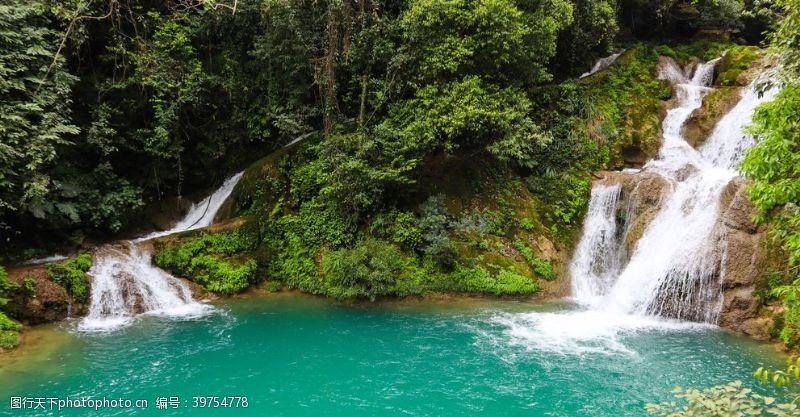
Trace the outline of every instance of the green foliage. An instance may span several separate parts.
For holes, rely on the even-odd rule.
[[[240,292],[256,281],[256,275],[258,267],[255,260],[247,258],[244,254],[254,249],[256,242],[255,237],[248,230],[239,229],[234,231],[212,234],[204,233],[199,236],[177,244],[163,248],[159,248],[154,257],[155,265],[190,279],[213,292],[229,294]]]
[[[626,25],[638,35],[644,37],[691,36],[700,29],[709,29],[726,32],[736,32],[743,28],[742,18],[745,6],[745,2],[741,0],[621,0],[619,4],[620,10],[620,22]]]
[[[800,341],[800,279],[798,275],[800,268],[800,145],[800,124],[797,119],[796,112],[800,105],[800,87],[793,84],[783,89],[775,100],[758,108],[753,118],[754,124],[751,131],[760,138],[759,142],[748,152],[741,166],[746,175],[754,180],[748,188],[750,199],[759,210],[756,220],[761,223],[771,223],[770,236],[788,253],[789,262],[785,270],[779,272],[785,277],[782,281],[791,283],[774,288],[770,294],[778,297],[784,306],[783,326],[780,330],[780,338],[788,346],[796,346]]]
[[[800,263],[800,193],[800,137],[800,122],[795,116],[800,104],[800,85],[790,85],[782,90],[774,101],[762,105],[753,116],[754,125],[751,131],[760,137],[759,142],[748,152],[741,166],[745,174],[754,180],[753,184],[748,188],[751,200],[759,210],[758,221],[774,221],[773,236],[780,241],[789,252],[792,264]]]
[[[20,338],[19,332],[22,330],[22,325],[19,323],[7,317],[4,313],[0,312],[0,350],[5,350],[13,348],[19,344]]]
[[[406,145],[416,147],[417,151],[454,153],[460,150],[484,149],[501,161],[518,163],[527,167],[534,163],[531,159],[534,151],[550,140],[530,118],[531,103],[521,91],[509,88],[503,89],[487,83],[477,76],[468,76],[460,80],[448,83],[429,85],[418,90],[416,97],[393,108],[388,125]]]
[[[423,247],[424,237],[423,229],[419,226],[417,218],[412,213],[406,212],[402,212],[397,215],[393,226],[393,241],[401,245],[405,248],[411,250],[418,250]]]
[[[230,294],[242,291],[255,281],[257,266],[256,261],[252,259],[245,260],[241,263],[233,262],[230,260],[222,260],[215,256],[211,255],[196,255],[186,268],[186,275],[192,277],[192,280],[202,285],[210,291],[220,293]]]
[[[737,77],[744,71],[748,69],[753,62],[761,56],[758,48],[753,46],[735,45],[727,50],[718,70],[717,82],[722,85],[729,86],[736,85]]]
[[[763,383],[770,383],[779,388],[789,387],[796,384],[800,383],[800,358],[790,356],[787,360],[785,369],[774,370],[772,369],[761,367],[756,370],[753,375],[755,378]]]
[[[519,220],[519,227],[524,230],[527,231],[533,231],[535,227],[533,223],[530,219],[526,218],[523,218]]]
[[[558,36],[558,53],[555,62],[561,73],[571,75],[578,75],[591,65],[591,60],[599,55],[607,55],[610,51],[615,37],[619,29],[617,21],[617,0],[573,0],[573,23]]]
[[[0,312],[0,331],[8,331],[6,330],[14,331],[18,331],[22,330],[22,325],[19,323],[9,318],[4,314]]]
[[[20,340],[20,336],[18,332],[12,331],[0,330],[0,349],[11,349],[15,347],[19,344]]]
[[[413,258],[402,255],[396,248],[381,241],[372,238],[358,244],[352,249],[343,249],[326,253],[323,258],[321,265],[323,278],[326,282],[326,293],[337,298],[363,298],[374,300],[378,297],[391,295],[398,296],[404,296],[421,293],[422,289],[420,282],[422,273],[414,264]]]
[[[535,293],[538,289],[538,285],[532,279],[505,268],[500,268],[495,274],[481,266],[469,267],[459,265],[449,276],[435,276],[432,284],[432,290],[461,293],[504,295],[523,295]]]
[[[539,277],[549,281],[555,280],[556,276],[551,263],[549,261],[536,257],[533,252],[525,243],[518,239],[513,242],[514,249],[517,249],[528,264]]]
[[[371,135],[357,133],[346,135],[334,135],[322,144],[322,155],[321,166],[315,173],[325,173],[325,185],[320,192],[328,201],[340,207],[341,212],[349,217],[356,218],[361,214],[376,209],[384,199],[384,193],[389,188],[412,183],[406,174],[415,167],[417,159],[408,156],[407,147],[414,146],[409,143],[395,141],[385,137],[379,132]]]
[[[8,303],[8,297],[12,294],[10,293],[18,288],[17,284],[8,280],[7,271],[0,265],[0,309]]]
[[[270,292],[277,292],[281,291],[282,287],[281,283],[277,281],[266,281],[262,287],[265,291]]]
[[[775,12],[778,17],[774,29],[769,36],[770,43],[776,52],[780,57],[782,66],[787,76],[794,82],[800,81],[800,0],[776,0],[767,3]]]
[[[92,259],[90,254],[85,253],[66,261],[58,263],[51,263],[46,266],[51,280],[65,288],[67,292],[74,301],[82,304],[87,302],[88,298],[88,286],[86,274],[92,266]]]
[[[690,388],[685,390],[679,387],[672,390],[676,397],[680,399],[682,403],[668,402],[657,404],[649,404],[645,407],[648,413],[659,416],[670,417],[716,417],[739,416],[778,416],[783,417],[800,416],[800,409],[795,403],[776,403],[774,398],[755,393],[750,389],[743,387],[742,381],[735,381],[730,383],[701,390]]]
[[[29,297],[35,297],[37,288],[37,282],[32,277],[28,276],[24,278],[23,285],[25,292],[26,296]]]
[[[417,79],[427,83],[434,80],[460,78],[464,75],[486,74],[488,79],[540,82],[550,78],[545,65],[555,52],[555,42],[558,31],[572,22],[572,9],[569,2],[561,0],[542,2],[516,2],[508,0],[483,0],[477,1],[455,0],[412,0],[403,15],[400,23],[418,69]]]
[[[19,344],[20,338],[19,333],[22,329],[22,325],[6,316],[1,310],[0,312],[0,350],[10,349]],[[0,309],[6,305],[8,301],[7,297],[10,293],[18,288],[16,284],[8,280],[6,270],[0,265]]]
[[[74,207],[61,199],[64,193],[53,173],[57,165],[57,150],[71,144],[71,138],[80,131],[70,120],[71,88],[76,78],[66,70],[64,56],[55,56],[59,38],[58,32],[48,25],[49,16],[44,12],[44,2],[12,0],[0,6],[0,94],[0,172],[0,230],[9,227],[4,221],[11,213],[43,219],[53,216],[75,219],[78,215]]]

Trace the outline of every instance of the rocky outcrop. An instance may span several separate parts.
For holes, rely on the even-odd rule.
[[[762,309],[762,303],[756,294],[756,289],[763,276],[764,266],[767,260],[765,241],[766,231],[753,222],[756,210],[747,197],[745,180],[737,178],[729,183],[722,195],[720,222],[717,227],[724,240],[725,250],[722,267],[724,300],[719,322],[720,326],[760,339],[770,339],[769,331],[772,327],[772,315],[769,309]]]
[[[63,320],[71,315],[82,315],[84,311],[84,305],[73,304],[65,289],[51,280],[44,264],[31,266],[17,267],[8,269],[9,280],[18,285],[18,290],[14,291],[13,295],[7,307],[7,311],[10,315],[24,324],[31,325],[48,323]]]
[[[741,96],[741,87],[719,87],[710,92],[704,99],[702,106],[694,111],[683,126],[683,136],[690,145],[696,148],[700,147],[711,134],[717,121],[730,111],[737,103]]]

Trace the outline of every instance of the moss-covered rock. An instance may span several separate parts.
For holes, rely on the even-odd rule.
[[[91,258],[87,253],[83,255],[50,265],[36,265],[13,267],[8,269],[9,280],[17,286],[5,308],[10,315],[26,324],[34,325],[48,323],[63,320],[70,314],[74,316],[79,316],[85,313],[89,295],[88,291],[90,279],[87,273],[91,265]]]
[[[716,84],[720,86],[745,86],[750,83],[754,67],[759,67],[764,55],[764,51],[757,47],[744,45],[735,45],[728,49],[718,66],[717,73]]]
[[[588,134],[597,142],[610,145],[611,153],[608,168],[620,168],[626,166],[640,166],[657,154],[661,141],[661,121],[666,102],[672,94],[669,82],[657,79],[656,69],[659,55],[658,48],[647,44],[637,44],[630,48],[618,58],[614,65],[580,81],[591,103],[586,120]]]
[[[760,67],[764,51],[756,47],[736,45],[729,48],[719,63],[716,70],[715,89],[704,97],[702,106],[694,111],[683,127],[683,135],[690,144],[695,147],[700,147],[710,135],[717,122],[737,104],[741,96],[742,88],[750,83]]]
[[[685,123],[683,127],[683,135],[689,144],[695,147],[701,146],[710,135],[717,122],[734,107],[739,100],[741,92],[741,88],[737,87],[717,87],[704,97],[702,106],[694,111]]]
[[[190,235],[171,236],[154,241],[154,264],[174,274],[188,279],[202,286],[209,291],[216,293],[231,294],[243,291],[258,281],[258,265],[252,254],[258,243],[256,232],[246,224],[235,229],[214,233],[203,231]]]

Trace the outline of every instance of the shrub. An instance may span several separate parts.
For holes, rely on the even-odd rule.
[[[419,285],[419,276],[416,272],[413,259],[406,257],[393,246],[383,241],[369,238],[361,242],[351,249],[343,249],[327,253],[322,262],[322,272],[328,287],[328,293],[338,298],[363,298],[374,300],[378,297],[393,295],[408,295],[421,292]]]
[[[516,239],[513,243],[513,246],[518,250],[525,260],[537,275],[546,280],[550,281],[556,278],[552,265],[549,261],[538,258],[534,255],[532,250],[528,247],[520,240]]]
[[[74,258],[64,262],[58,263],[51,263],[47,265],[47,270],[52,281],[64,287],[70,297],[76,302],[81,303],[85,303],[88,298],[88,289],[86,275],[92,265],[92,260],[91,255],[84,253]]]
[[[256,243],[254,236],[246,231],[240,229],[235,231],[213,234],[204,233],[198,237],[171,247],[159,249],[154,258],[155,264],[160,267],[189,278],[213,292],[229,294],[244,290],[255,281],[257,268],[257,264],[255,260],[242,257],[242,253],[253,249]]]
[[[393,241],[410,250],[417,250],[422,246],[424,238],[422,229],[418,225],[418,220],[412,213],[404,212],[397,215],[394,225],[394,232]]]
[[[526,218],[522,218],[519,222],[519,227],[524,230],[527,231],[533,231],[535,227],[533,223],[530,219]]]
[[[24,282],[23,285],[25,290],[26,296],[31,297],[35,297],[37,288],[37,283],[32,277],[28,276],[24,278]]]
[[[20,334],[16,331],[0,330],[0,349],[11,349],[15,347],[19,344],[20,340]]]
[[[263,284],[263,289],[268,292],[277,292],[281,291],[282,287],[281,283],[277,281],[268,281]]]
[[[210,291],[218,293],[232,294],[246,289],[254,280],[257,268],[255,260],[249,259],[240,264],[226,259],[221,259],[212,255],[200,255],[191,260],[189,271],[194,281],[202,285]]]
[[[544,279],[548,281],[553,281],[556,277],[552,265],[549,261],[537,258],[533,260],[532,265],[534,272]]]
[[[10,295],[10,292],[15,290],[19,287],[14,283],[8,280],[7,274],[4,268],[0,265],[0,307],[3,307],[8,301],[6,297]]]
[[[4,313],[0,312],[0,349],[10,349],[19,344],[20,337],[19,333],[22,329],[22,325],[6,316]]]
[[[4,313],[0,312],[0,330],[7,331],[18,331],[22,330],[22,325],[8,317]]]
[[[501,269],[494,275],[488,270],[482,266],[468,267],[460,265],[451,273],[441,273],[434,276],[431,285],[432,289],[439,291],[469,293],[504,295],[519,295],[532,294],[538,290],[538,285],[531,279],[508,269]]]

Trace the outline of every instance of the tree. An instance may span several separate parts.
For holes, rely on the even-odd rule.
[[[584,72],[592,59],[609,54],[611,50],[614,39],[619,29],[617,21],[617,0],[573,0],[573,23],[558,35],[558,54],[555,61],[555,67],[560,74],[567,75],[575,75]]]
[[[570,3],[564,0],[534,1],[486,0],[471,1],[461,0],[436,0],[430,1],[412,0],[401,19],[401,26],[417,70],[412,78],[418,84],[457,79],[467,75],[479,75],[487,81],[506,83],[535,83],[550,80],[550,75],[547,70],[547,62],[555,54],[555,42],[558,31],[572,21],[572,9]]]
[[[57,31],[49,27],[43,3],[14,0],[0,6],[0,228],[8,229],[7,217],[13,213],[19,216],[31,215],[39,220],[56,214],[72,219],[78,215],[75,207],[57,200],[58,192],[66,192],[52,176],[59,149],[72,144],[72,138],[80,131],[71,120],[71,87],[77,79],[66,70],[63,57],[55,55],[60,37]]]

